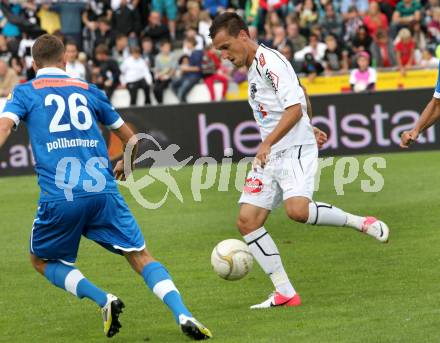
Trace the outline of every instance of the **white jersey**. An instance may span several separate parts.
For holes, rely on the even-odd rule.
[[[275,152],[283,150],[296,145],[311,144],[315,144],[316,142],[311,124],[307,112],[307,105],[305,95],[293,68],[286,58],[277,51],[268,48],[261,44],[257,50],[255,58],[248,72],[248,78],[249,88],[248,93],[249,99],[249,103],[253,111],[255,119],[259,125],[262,141],[272,132],[279,122],[285,110],[292,105],[301,104],[302,112],[302,117],[297,123],[280,141],[273,145],[271,151]]]

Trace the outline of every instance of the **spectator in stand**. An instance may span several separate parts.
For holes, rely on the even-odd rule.
[[[95,32],[98,27],[98,18],[104,18],[110,21],[112,16],[112,11],[109,3],[105,0],[92,0],[87,3],[86,8],[82,15],[82,20],[84,28],[82,33],[83,49],[88,56],[92,56],[94,51],[95,43]]]
[[[379,30],[387,32],[388,30],[388,20],[385,14],[383,14],[380,10],[379,4],[375,1],[370,3],[368,12],[364,19],[364,23],[367,28],[368,32],[371,37],[375,37],[378,31]]]
[[[414,65],[415,49],[415,43],[412,38],[410,30],[406,28],[402,28],[399,32],[397,38],[397,42],[395,45],[396,56],[399,69],[402,75],[405,77],[407,69],[412,67]]]
[[[228,6],[228,0],[204,0],[203,5],[204,9],[208,11],[212,18],[213,18],[218,14],[223,13],[221,12],[225,11]]]
[[[429,36],[434,43],[435,44],[436,44],[440,43],[440,7],[437,7],[432,10],[432,14],[433,16],[428,26],[428,30]]]
[[[13,56],[9,61],[9,65],[15,72],[17,76],[21,78],[22,77],[24,76],[24,68],[21,59],[17,56]]]
[[[295,53],[295,59],[299,62],[305,61],[305,58],[306,54],[311,54],[314,62],[318,62],[319,63],[323,61],[324,55],[327,48],[326,44],[319,41],[319,37],[315,34],[310,34],[309,39],[309,44],[301,50]]]
[[[130,37],[135,37],[139,34],[141,30],[141,26],[139,13],[135,8],[133,9],[128,6],[127,0],[121,0],[118,9],[113,12],[112,19],[113,27],[116,32],[124,34]]]
[[[114,91],[117,87],[119,85],[120,71],[118,64],[116,61],[110,58],[108,48],[106,45],[102,44],[96,47],[95,52],[95,57],[97,62],[93,72],[94,76],[94,83],[100,88],[104,90],[110,100]]]
[[[9,67],[5,61],[1,60],[0,61],[0,97],[6,97],[10,94],[12,90],[19,81],[17,75],[13,69]]]
[[[77,46],[82,46],[82,19],[81,15],[87,4],[83,1],[77,1],[73,0],[69,1],[61,0],[62,1],[54,2],[51,6],[51,10],[55,11],[59,14],[61,22],[61,31],[65,38],[70,40],[74,40],[77,44]]]
[[[325,52],[323,60],[326,74],[330,75],[335,72],[347,72],[349,63],[348,62],[348,52],[340,47],[337,40],[335,36],[328,35],[325,40],[327,48]]]
[[[28,0],[28,1],[21,3],[23,14],[26,19],[30,24],[37,25],[39,24],[39,21],[37,15],[38,6],[36,2],[36,0]]]
[[[299,27],[298,23],[291,23],[287,25],[287,38],[290,45],[292,47],[293,53],[301,50],[306,46],[307,42],[306,38],[302,35],[301,35],[299,31]]]
[[[300,10],[299,19],[300,26],[303,30],[307,31],[310,30],[312,26],[316,24],[318,21],[319,17],[316,5],[314,1],[312,0],[304,0],[304,3],[297,8]]]
[[[169,85],[173,76],[174,76],[176,68],[176,61],[174,55],[171,51],[172,47],[170,41],[162,41],[160,44],[160,51],[158,55],[156,55],[154,64],[155,66],[154,71],[155,78],[153,91],[156,99],[160,105],[163,101],[163,94],[165,90]]]
[[[142,40],[142,47],[141,45],[142,52],[142,56],[149,69],[152,70],[154,69],[154,64],[155,58],[153,40],[149,37],[144,37]]]
[[[38,17],[40,21],[40,25],[41,29],[47,32],[47,33],[52,34],[56,31],[61,29],[61,23],[59,14],[54,11],[53,12],[50,8],[50,4],[46,3],[43,3],[37,13],[37,17]]]
[[[202,11],[200,14],[200,20],[198,30],[198,35],[202,37],[203,39],[204,45],[202,46],[207,46],[211,44],[212,40],[209,35],[209,29],[212,23],[212,19],[207,11]]]
[[[423,21],[424,26],[428,26],[431,21],[432,21],[433,17],[433,11],[435,8],[440,6],[440,0],[427,0],[425,4],[421,10]]]
[[[258,19],[259,0],[246,0],[245,7],[245,13],[244,17],[248,26],[248,28],[251,27],[258,27],[259,23],[258,22],[259,17]]]
[[[272,47],[277,50],[281,50],[284,46],[288,44],[286,33],[284,26],[280,25],[273,28],[273,36]]]
[[[122,63],[120,67],[121,73],[121,80],[126,86],[130,94],[130,105],[133,106],[137,104],[137,100],[138,90],[143,90],[145,97],[145,104],[150,104],[150,86],[152,83],[151,73],[147,65],[141,55],[141,49],[137,46],[133,46],[130,50],[130,56]]]
[[[8,46],[5,36],[0,34],[0,59],[5,60],[3,61],[7,62],[11,59],[12,55],[11,49]]]
[[[99,45],[104,45],[108,47],[110,49],[114,46],[115,40],[115,34],[113,30],[111,29],[111,25],[109,20],[105,18],[99,18],[98,21],[97,28],[94,33],[94,40],[93,44],[95,48]]]
[[[365,16],[368,10],[369,2],[368,0],[342,0],[341,2],[340,9],[340,13],[341,13],[344,20],[345,20],[349,19],[350,14],[349,16],[350,9],[354,7],[363,18]]]
[[[281,26],[283,25],[282,21],[278,15],[277,12],[270,12],[266,17],[266,19],[264,25],[264,30],[265,34],[264,39],[265,44],[270,46],[272,42],[273,38],[273,31],[275,27]]]
[[[310,82],[313,82],[316,77],[316,76],[320,75],[323,71],[324,70],[322,66],[319,62],[315,60],[314,56],[310,53],[306,53],[304,57],[304,61],[302,65],[301,72],[306,74]]]
[[[356,33],[363,24],[362,18],[361,18],[357,9],[353,6],[354,7],[350,7],[347,13],[346,18],[344,30],[344,41],[347,42],[354,38],[356,34]]]
[[[112,50],[112,58],[116,61],[117,61],[120,66],[124,61],[126,59],[130,56],[130,52],[128,44],[128,37],[124,34],[121,33],[116,36],[115,45],[113,49]]]
[[[350,76],[350,80],[349,80],[352,91],[357,92],[361,92],[372,91],[375,89],[375,85],[377,81],[377,77],[376,70],[370,67],[369,66],[369,54],[364,51],[357,54],[357,62],[358,68],[352,70]]]
[[[420,58],[421,56],[421,52],[426,49],[428,44],[427,37],[423,29],[422,28],[420,23],[414,23],[413,28],[413,38],[415,45],[416,51],[418,54]]]
[[[161,16],[166,14],[166,18],[168,23],[168,29],[170,36],[170,38],[174,40],[176,37],[176,29],[177,9],[176,0],[152,0],[152,12],[157,12]]]
[[[439,64],[439,59],[433,56],[432,52],[428,49],[426,49],[422,51],[421,62],[420,60],[419,66],[425,68],[437,68]]]
[[[421,6],[418,0],[401,0],[397,5],[392,19],[393,23],[392,27],[393,31],[393,36],[400,28],[404,27],[411,28],[415,22],[421,22],[421,11],[420,13]]]
[[[377,68],[388,68],[393,67],[397,65],[397,61],[395,52],[393,44],[388,35],[386,31],[378,30],[375,39],[371,45],[370,49],[372,56],[374,62]]]
[[[202,62],[202,66],[201,68],[203,76],[204,81],[209,91],[212,102],[216,100],[215,94],[214,83],[216,81],[222,82],[222,100],[225,100],[228,87],[228,77],[221,72],[221,61],[219,57],[215,48],[210,44],[205,50]]]
[[[275,13],[277,18],[284,18],[287,12],[287,8],[288,0],[259,0],[258,19],[258,23],[261,25],[267,23],[268,15],[271,16]],[[261,31],[264,27],[260,26],[259,30]],[[278,22],[274,24],[276,25],[282,24]],[[272,21],[272,19],[269,20]]]
[[[192,28],[189,28],[185,33],[185,38],[194,38],[196,41],[196,45],[195,49],[198,50],[203,50],[205,46],[204,44],[204,40],[202,36],[198,34],[198,32]],[[187,51],[184,52],[187,53]]]
[[[3,14],[0,10],[0,15],[2,16],[1,20],[3,23],[1,32],[6,38],[11,39],[19,39],[21,32],[18,26],[8,21],[6,17],[5,18]],[[22,9],[20,3],[13,3],[10,1],[4,1],[3,6],[8,6],[9,9],[12,14],[16,15],[20,15],[22,11]]]
[[[172,88],[175,93],[181,102],[186,103],[187,101],[187,96],[191,89],[201,80],[202,76],[201,70],[203,57],[203,50],[195,50],[196,42],[194,38],[187,38],[185,43],[188,47],[192,49],[191,53],[189,57],[189,64],[187,65],[184,64],[180,66],[180,70],[182,74],[179,78],[172,81]]]
[[[372,38],[369,35],[366,26],[361,26],[358,31],[354,38],[352,39],[351,44],[352,49],[354,53],[358,53],[363,51],[367,51],[368,52],[372,42]]]
[[[23,34],[23,38],[21,40],[19,44],[18,51],[18,55],[22,60],[22,62],[25,67],[27,80],[29,80],[35,77],[35,72],[32,65],[33,61],[32,55],[31,53],[31,49],[35,41],[36,40],[32,38],[26,34]]]
[[[187,11],[182,17],[181,21],[182,21],[184,31],[189,30],[187,29],[192,28],[197,31],[198,31],[198,27],[200,19],[200,12],[201,14],[200,6],[199,2],[193,0],[189,0],[186,5]]]
[[[294,55],[293,50],[290,44],[285,44],[279,51],[290,63],[295,70]]]
[[[78,78],[86,81],[86,71],[85,67],[78,59],[78,49],[75,41],[68,41],[65,45],[66,72],[70,77],[74,78]]]
[[[325,15],[318,21],[323,31],[324,36],[331,34],[335,36],[339,39],[342,39],[344,26],[342,18],[336,14],[332,3],[328,2],[325,6]]]
[[[170,33],[168,27],[162,23],[161,16],[159,12],[151,12],[148,18],[148,23],[142,32],[142,36],[151,38],[154,44],[155,48],[158,48],[159,42],[163,40],[170,40]]]

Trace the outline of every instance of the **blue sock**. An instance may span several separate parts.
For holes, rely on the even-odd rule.
[[[59,262],[48,262],[45,269],[45,276],[52,284],[69,292],[81,299],[85,297],[90,299],[99,305],[100,307],[104,307],[107,301],[107,294],[98,288],[85,278],[79,270],[71,266],[69,266]]]
[[[151,262],[145,266],[141,274],[149,288],[169,307],[173,314],[177,323],[179,324],[179,315],[183,314],[189,317],[192,317],[192,315],[183,303],[183,301],[168,272],[162,264],[158,262]]]

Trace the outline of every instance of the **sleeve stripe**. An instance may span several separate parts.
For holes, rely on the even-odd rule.
[[[435,91],[434,95],[433,96],[438,99],[440,99],[440,92]]]
[[[124,120],[121,118],[120,118],[116,120],[113,124],[105,126],[107,127],[107,128],[115,130],[120,128],[124,123]]]
[[[14,121],[16,127],[18,127],[20,120],[19,116],[14,113],[10,112],[4,112],[0,114],[0,118],[8,118]]]

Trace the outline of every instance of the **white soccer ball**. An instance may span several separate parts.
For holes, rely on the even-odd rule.
[[[222,278],[228,280],[237,280],[241,279],[247,275],[251,269],[253,264],[253,257],[247,245],[243,241],[235,239],[228,239],[220,242],[213,250],[211,256],[211,263],[215,272]]]

